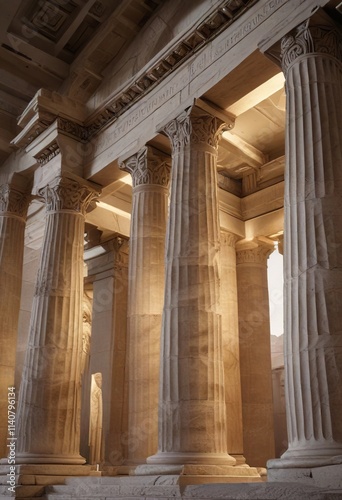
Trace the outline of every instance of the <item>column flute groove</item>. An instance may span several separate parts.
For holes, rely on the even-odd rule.
[[[341,172],[342,154],[342,64],[341,33],[331,25],[319,25],[308,20],[282,39],[282,64],[286,78],[287,100],[287,121],[285,187],[285,244],[284,248],[285,280],[285,380],[288,421],[289,446],[279,462],[269,466],[282,468],[282,464],[308,466],[323,465],[333,458],[342,454],[342,354],[340,305],[342,298],[342,259],[340,250],[342,243],[342,176]]]
[[[46,225],[32,308],[28,345],[24,365],[18,405],[18,422],[17,463],[40,463],[81,464],[86,461],[79,455],[80,384],[82,347],[83,250],[84,230],[84,216],[87,207],[97,193],[82,179],[62,175],[37,192],[46,201]]]
[[[167,125],[164,130],[172,142],[172,170],[170,211],[167,238],[165,296],[162,331],[160,407],[158,453],[148,459],[148,464],[235,464],[235,460],[227,452],[225,403],[220,310],[219,305],[219,231],[216,170],[217,142],[225,124],[195,107],[188,110]]]
[[[145,463],[147,457],[157,451],[160,348],[160,343],[165,272],[164,267],[168,192],[170,172],[169,157],[154,148],[147,146],[121,164],[119,167],[131,173],[133,187],[129,263],[128,343],[127,348],[128,358],[128,395],[129,399],[128,420],[129,445],[128,450],[128,463],[135,464]]]
[[[0,185],[0,273],[1,277],[0,284],[0,330],[1,338],[0,361],[0,379],[1,383],[0,394],[0,449],[1,457],[6,457],[8,450],[7,446],[8,408],[8,387],[13,387],[15,379],[15,366],[17,339],[17,332],[19,315],[22,279],[23,256],[24,250],[24,237],[27,211],[30,199],[29,195],[17,189],[10,184]]]

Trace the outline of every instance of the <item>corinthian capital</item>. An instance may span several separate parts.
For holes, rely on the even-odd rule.
[[[256,239],[249,242],[245,242],[238,243],[237,248],[237,264],[262,264],[266,265],[267,260],[269,256],[274,250],[274,245],[271,243],[267,243]]]
[[[223,131],[230,128],[225,122],[196,106],[193,106],[174,119],[169,122],[164,129],[164,131],[168,136],[172,144],[173,154],[176,154],[191,141],[191,145],[195,145],[209,146],[216,149]]]
[[[89,205],[93,201],[99,196],[99,192],[88,183],[85,181],[70,176],[58,176],[46,186],[38,190],[38,195],[45,199],[48,212],[56,212],[64,210],[72,211],[84,215]]]
[[[336,27],[331,24],[323,25],[311,25],[311,19],[308,19],[289,34],[283,37],[281,41],[281,60],[283,72],[286,73],[291,65],[300,57],[310,54],[324,54],[342,61],[342,38],[341,34]]]
[[[190,115],[191,107],[176,118],[172,120],[165,126],[163,130],[170,140],[172,145],[173,154],[179,153],[189,142],[192,129]]]
[[[22,192],[14,188],[9,184],[4,184],[0,186],[0,215],[14,215],[20,218],[26,219],[28,206],[31,198],[30,194]]]
[[[120,169],[127,171],[131,174],[133,188],[142,185],[159,185],[164,187],[168,187],[170,178],[170,161],[169,157],[152,147],[146,146],[137,153],[120,164]]]

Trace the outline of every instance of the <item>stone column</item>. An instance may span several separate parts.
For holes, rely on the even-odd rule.
[[[132,174],[132,183],[133,187],[130,238],[129,267],[128,341],[127,349],[128,357],[128,435],[129,439],[128,452],[128,463],[145,463],[147,457],[157,451],[160,350],[160,342],[164,294],[165,270],[164,266],[165,254],[165,240],[168,206],[168,192],[171,162],[168,156],[151,147],[146,147],[122,163],[121,168]]]
[[[45,198],[47,211],[46,224],[40,263],[32,309],[28,343],[20,390],[17,419],[17,463],[83,464],[84,460],[79,454],[80,386],[82,351],[83,254],[84,232],[84,216],[86,208],[94,196],[94,190],[84,181],[70,175],[58,177],[37,193]]]
[[[281,41],[282,63],[286,79],[287,101],[286,169],[285,174],[285,243],[284,247],[285,281],[285,381],[289,445],[278,464],[270,462],[269,467],[309,467],[342,462],[342,227],[342,35],[332,25],[315,24],[309,19]]]
[[[102,393],[103,411],[102,428],[103,432],[102,453],[104,464],[109,466],[120,465],[126,456],[127,436],[127,404],[125,392],[126,347],[128,280],[128,239],[120,236],[116,236],[110,240],[100,243],[104,253],[86,261],[88,271],[88,275],[85,281],[88,287],[92,282],[93,295],[92,318],[92,329],[88,378],[88,390],[86,403],[82,409],[82,415],[90,414],[90,392],[92,375],[102,373]],[[89,418],[88,425],[85,430],[87,447],[88,446]],[[83,437],[81,433],[81,443]]]
[[[24,235],[29,196],[9,184],[5,184],[0,187],[0,306],[0,334],[1,338],[0,363],[0,457],[6,457],[8,450],[7,446],[8,398],[8,388],[14,386],[15,374],[15,364],[17,340],[17,331],[20,305],[24,243]]]
[[[267,260],[274,247],[269,244],[255,240],[237,245],[237,272],[238,294],[241,380],[242,396],[243,430],[244,454],[248,464],[255,467],[265,467],[267,460],[274,457],[275,450],[274,443],[274,429],[270,331],[269,305],[267,275]]]
[[[243,437],[242,414],[241,384],[240,369],[239,336],[238,309],[237,279],[236,270],[236,244],[238,240],[238,236],[221,230],[221,294],[222,328],[223,356],[224,363],[225,385],[225,395],[227,422],[226,430],[227,432],[227,448],[232,456],[236,459],[238,464],[246,463],[243,454]]]
[[[164,130],[172,142],[172,173],[170,210],[167,241],[165,299],[163,317],[161,358],[161,378],[158,453],[147,460],[152,464],[184,464],[188,463],[223,464],[234,464],[236,460],[227,454],[227,447],[224,376],[223,365],[221,321],[219,298],[220,287],[219,274],[219,231],[216,160],[218,139],[224,123],[194,106],[168,124]]]

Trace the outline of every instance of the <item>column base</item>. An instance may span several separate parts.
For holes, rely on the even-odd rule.
[[[71,465],[83,465],[87,462],[81,455],[65,455],[43,454],[21,453],[16,453],[15,457],[15,461],[16,465],[23,464],[48,464]],[[8,458],[4,458],[0,460],[0,464],[8,464]]]
[[[191,485],[213,483],[228,483],[251,482],[261,482],[262,479],[257,469],[246,465],[239,466],[221,465],[197,464],[162,465],[153,465],[147,464],[136,467],[135,470],[130,472],[130,475],[139,476],[161,476],[178,477],[178,484],[183,485]]]
[[[246,460],[244,456],[241,454],[231,454],[230,456],[236,459],[236,465],[244,465],[248,467],[250,465],[246,464]]]
[[[267,468],[285,468],[317,467],[321,466],[342,464],[342,448],[340,445],[332,446],[319,446],[319,442],[318,444],[301,448],[289,449],[282,455],[280,459],[272,459],[267,462]]]
[[[156,465],[177,465],[190,464],[221,465],[236,465],[236,459],[231,456],[227,453],[202,453],[180,452],[158,452],[158,453],[146,459],[147,464]]]

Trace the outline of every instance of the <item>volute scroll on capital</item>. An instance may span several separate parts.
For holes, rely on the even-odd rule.
[[[143,185],[159,185],[167,188],[169,184],[171,166],[167,156],[153,148],[149,146],[146,146],[136,153],[120,164],[120,169],[127,171],[132,175],[132,184],[133,188]]]
[[[12,215],[25,220],[27,215],[27,210],[32,197],[30,193],[25,193],[18,190],[14,188],[9,184],[4,184],[0,186],[0,215]]]
[[[64,176],[58,176],[50,183],[38,190],[38,196],[42,197],[45,201],[48,212],[70,211],[85,215],[87,209],[91,203],[97,199],[100,193],[96,189],[85,183],[82,183],[82,179],[78,180],[75,178]]]
[[[294,31],[282,38],[281,43],[281,50],[280,54],[282,69],[285,75],[294,62],[300,57],[311,54],[317,54],[326,55],[335,58],[342,63],[342,34],[334,25],[311,25],[311,18],[296,27]]]

